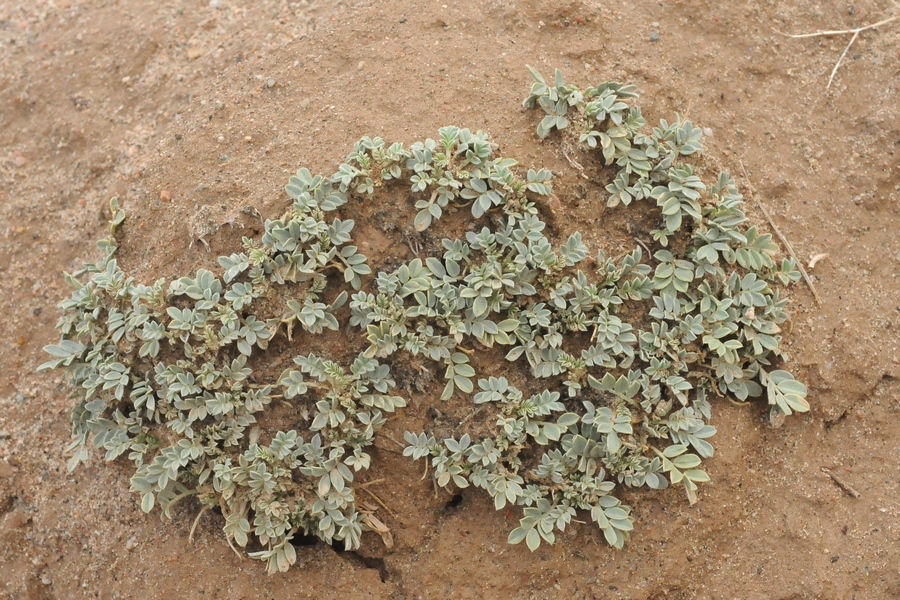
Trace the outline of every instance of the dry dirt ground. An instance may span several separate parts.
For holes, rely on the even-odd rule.
[[[0,541],[0,596],[11,598],[783,598],[900,598],[900,485],[898,479],[900,379],[900,21],[860,35],[827,92],[828,76],[848,37],[792,40],[776,34],[858,26],[900,12],[890,1],[620,2],[511,0],[402,1],[1,0],[0,5]],[[679,112],[713,132],[706,140],[706,159],[739,174],[742,161],[756,192],[803,261],[827,252],[812,272],[822,305],[801,285],[794,290],[789,348],[794,372],[809,385],[812,411],[772,430],[763,406],[716,405],[717,448],[699,504],[690,508],[678,490],[625,496],[636,512],[637,528],[623,552],[610,549],[592,526],[573,524],[556,544],[534,552],[504,543],[516,515],[494,511],[482,494],[467,494],[451,506],[391,444],[378,445],[371,477],[387,479],[376,490],[395,516],[380,515],[393,531],[395,546],[388,551],[369,533],[360,553],[339,553],[324,544],[300,548],[301,562],[287,574],[266,577],[262,563],[238,559],[225,545],[218,516],[205,516],[191,545],[187,536],[198,506],[185,503],[170,523],[142,513],[129,489],[127,464],[104,464],[99,456],[69,476],[65,471],[70,401],[57,375],[35,375],[43,346],[55,340],[56,304],[67,292],[59,274],[96,255],[92,240],[103,235],[108,198],[118,195],[130,212],[121,240],[124,266],[145,279],[186,275],[260,227],[244,208],[275,217],[287,203],[282,186],[298,166],[331,173],[362,134],[411,143],[450,123],[488,131],[506,153],[528,166],[553,168],[562,205],[557,229],[589,231],[588,242],[625,235],[604,225],[603,197],[585,189],[552,140],[541,145],[533,134],[536,115],[520,107],[530,85],[525,63],[549,73],[557,66],[579,85],[611,79],[638,84],[649,122]],[[404,260],[413,212],[405,197],[364,218],[372,243]],[[419,395],[388,432],[428,427],[428,407],[438,403],[437,393]],[[207,234],[211,255],[191,234],[227,221],[235,223]],[[860,493],[851,498],[821,468],[831,469]]]

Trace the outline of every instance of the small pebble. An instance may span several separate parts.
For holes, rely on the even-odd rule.
[[[41,577],[41,583],[46,586],[47,586],[51,585],[52,581],[48,575],[44,574]]]
[[[359,70],[363,70],[365,67],[365,61],[363,60],[358,63],[357,68]]]
[[[159,197],[160,201],[165,202],[167,202],[171,200],[172,196],[170,191],[165,189],[160,191]]]
[[[713,132],[712,128],[706,127],[704,128],[703,129],[703,135],[709,137],[707,136],[712,136]]]
[[[403,23],[407,22],[407,18],[406,17],[402,17],[399,19],[399,23],[403,24]]]
[[[0,440],[5,439],[7,439],[11,437],[9,431],[4,430],[0,430]]]
[[[268,78],[266,83],[268,88],[271,88],[275,86],[276,81],[272,78]]]
[[[209,7],[214,9],[218,9],[222,7],[223,3],[223,0],[210,0],[209,3]]]
[[[310,100],[307,98],[303,100],[300,103],[301,108],[305,109],[309,106]]]
[[[250,142],[252,141],[252,137],[248,135],[249,136],[245,136],[244,141],[246,142]]]
[[[224,142],[224,136],[220,135],[217,139],[220,143]]]
[[[652,42],[656,42],[659,41],[659,33],[657,32],[653,32],[650,37],[650,41]]]
[[[127,541],[125,546],[126,550],[130,551],[134,549],[137,545],[136,537],[132,537],[127,540]]]

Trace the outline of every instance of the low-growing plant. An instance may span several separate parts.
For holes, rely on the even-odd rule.
[[[219,258],[221,274],[202,269],[193,276],[143,286],[124,273],[117,264],[115,233],[126,217],[114,198],[110,236],[99,243],[104,257],[65,277],[75,290],[61,305],[60,342],[45,349],[54,358],[40,368],[63,368],[80,401],[73,410],[70,470],[89,458],[91,446],[106,450],[106,461],[125,455],[136,465],[131,484],[147,513],[158,504],[165,516],[179,500],[192,495],[205,507],[221,507],[226,538],[268,562],[269,571],[285,570],[297,560],[292,538],[303,534],[356,549],[363,530],[386,531],[369,507],[356,504],[354,477],[371,466],[370,447],[389,414],[407,405],[394,389],[388,365],[421,356],[443,370],[442,402],[469,398],[481,417],[443,440],[428,431],[406,432],[404,456],[426,461],[439,488],[482,488],[498,510],[520,505],[524,515],[507,540],[534,549],[557,538],[580,510],[588,512],[611,546],[622,547],[633,528],[631,509],[613,495],[619,486],[660,489],[679,484],[692,505],[708,476],[700,463],[713,456],[712,399],[727,396],[742,402],[765,394],[775,416],[807,411],[806,387],[778,365],[784,360],[780,325],[788,319],[783,288],[800,277],[795,264],[747,218],[734,180],[725,172],[708,185],[701,180],[694,156],[700,151],[701,130],[681,117],[648,130],[636,101],[636,87],[612,82],[582,89],[565,83],[557,70],[552,84],[531,69],[535,82],[524,105],[544,111],[536,133],[543,139],[559,129],[564,152],[576,151],[599,163],[593,184],[605,186],[610,208],[648,201],[656,215],[652,255],[639,245],[617,257],[589,249],[578,231],[559,241],[549,234],[543,215],[555,198],[549,169],[520,169],[515,159],[500,156],[487,134],[451,126],[410,147],[364,136],[333,175],[323,178],[301,168],[285,188],[294,203],[279,219],[267,220],[260,240],[244,238],[242,250]],[[351,196],[368,198],[407,184],[414,198],[413,226],[423,232],[451,210],[467,206],[475,225],[460,239],[444,239],[428,255],[376,274],[352,241],[353,221],[328,216]],[[266,348],[279,336],[292,341],[298,327],[309,337],[331,329],[362,348],[349,365],[307,353],[276,377],[265,379]],[[299,429],[266,431],[257,420],[275,402],[301,407],[310,416]],[[507,374],[477,373],[479,349],[504,348]]]

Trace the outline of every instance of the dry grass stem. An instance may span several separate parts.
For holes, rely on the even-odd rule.
[[[769,213],[763,204],[757,198],[754,203],[760,209],[775,233],[784,245],[795,262],[803,278],[813,295],[818,305],[822,306],[823,302],[806,270],[794,250],[790,243],[777,226]],[[751,180],[741,160],[740,165],[750,192],[755,198],[755,194]]]
[[[367,487],[382,483],[387,480],[384,478],[377,478],[379,479],[372,480],[362,484],[357,485],[356,487],[359,488],[363,489]]]
[[[849,494],[855,498],[859,498],[860,493],[851,486],[848,482],[837,475],[827,468],[821,467],[822,472],[829,476],[836,484]]]
[[[581,177],[586,180],[589,180],[589,178],[586,174],[582,165],[577,161],[571,157],[567,149],[563,147],[563,156],[572,167],[576,169]]]
[[[399,446],[401,448],[405,449],[406,445],[400,442],[396,439],[388,434],[383,433],[380,435],[382,435],[387,439],[393,442]]]
[[[372,497],[392,518],[396,519],[396,516],[388,507],[375,493],[371,491],[367,488],[363,487],[361,489]]]
[[[807,38],[821,36],[830,36],[856,33],[860,33],[867,30],[876,28],[896,20],[900,19],[900,14],[899,14],[877,22],[857,28],[838,30],[824,30],[815,32],[800,34],[788,34],[781,32],[777,32],[780,34],[792,38]]]
[[[850,48],[858,37],[859,32],[855,32],[852,37],[850,41],[845,48],[839,57],[830,75],[826,89],[830,88],[836,73],[840,65]]]
[[[195,532],[201,518],[208,509],[208,506],[204,506],[200,511],[194,521],[190,530],[188,540],[192,545]]]
[[[800,34],[787,34],[776,30],[777,33],[794,39],[824,36],[829,36],[853,34],[849,42],[840,55],[830,75],[826,89],[830,88],[834,78],[844,58],[861,32],[884,25],[896,20],[900,19],[900,14],[898,14],[875,23],[852,29],[836,30],[826,30],[815,32]],[[900,6],[895,1],[895,5]]]

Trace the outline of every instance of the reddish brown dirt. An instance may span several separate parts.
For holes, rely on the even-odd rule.
[[[900,394],[900,281],[900,21],[859,36],[828,91],[824,84],[847,38],[790,40],[774,32],[840,28],[873,22],[900,10],[888,1],[709,4],[696,1],[621,3],[494,0],[326,2],[155,0],[22,2],[2,0],[0,12],[0,316],[0,596],[11,598],[586,598],[900,598],[900,491],[897,478]],[[301,563],[286,574],[267,577],[261,563],[235,557],[224,542],[217,517],[204,517],[192,545],[187,536],[198,507],[185,503],[171,523],[143,513],[128,489],[129,466],[94,460],[71,475],[65,473],[69,399],[57,376],[35,375],[42,347],[55,339],[56,304],[66,293],[59,273],[95,256],[92,240],[102,235],[108,198],[118,194],[130,212],[122,237],[122,262],[142,278],[187,274],[260,228],[245,206],[273,217],[287,204],[282,185],[298,166],[331,173],[357,138],[366,133],[409,143],[451,123],[488,131],[504,152],[528,166],[553,168],[562,202],[558,231],[582,230],[592,248],[624,243],[623,218],[603,213],[603,198],[586,191],[553,140],[541,145],[533,134],[537,116],[520,106],[530,84],[524,64],[549,72],[557,65],[578,85],[610,79],[637,83],[649,122],[679,111],[713,132],[707,139],[706,162],[740,173],[742,161],[758,194],[803,261],[826,251],[813,271],[822,306],[801,285],[793,293],[792,369],[809,385],[813,411],[772,430],[763,406],[716,405],[717,448],[699,504],[690,508],[678,491],[628,494],[638,525],[624,552],[612,550],[588,524],[573,524],[556,544],[532,552],[504,543],[516,520],[473,493],[451,508],[391,442],[379,442],[371,477],[387,479],[375,489],[396,516],[379,515],[392,528],[395,544],[389,551],[370,533],[359,554],[339,553],[324,545],[300,548]],[[371,250],[384,261],[410,259],[404,243],[413,215],[403,196],[376,207],[348,206]],[[398,440],[404,429],[431,427],[425,410],[439,400],[433,393],[413,395],[410,408],[387,429]],[[206,236],[213,253],[190,241],[192,228],[233,219],[235,224]],[[860,492],[851,498],[820,470],[828,467]],[[461,400],[439,408],[462,416],[467,409]]]

